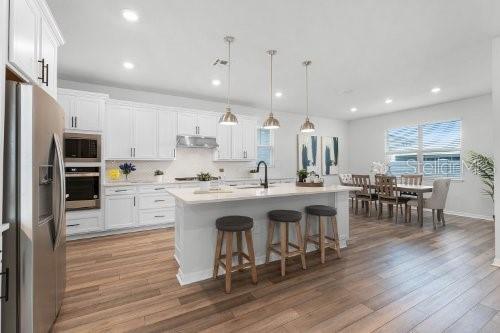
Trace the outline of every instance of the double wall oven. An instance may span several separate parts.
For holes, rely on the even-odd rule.
[[[100,208],[100,173],[101,151],[101,136],[96,134],[64,133],[64,159],[66,164],[65,171],[66,197],[66,211],[74,210],[95,209]]]

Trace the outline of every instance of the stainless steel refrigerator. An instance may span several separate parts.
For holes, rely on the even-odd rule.
[[[2,332],[48,332],[53,324],[61,307],[65,287],[66,253],[65,192],[64,169],[61,141],[64,124],[64,112],[57,102],[42,89],[36,86],[7,81],[6,86],[6,103],[4,133],[4,156],[3,223],[10,223],[9,229],[3,236],[3,268],[9,272],[9,277],[3,276],[2,290],[8,297],[2,299]]]

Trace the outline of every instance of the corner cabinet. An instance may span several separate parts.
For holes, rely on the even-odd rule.
[[[105,129],[105,159],[110,160],[135,160],[170,160],[174,159],[176,155],[177,117],[176,113],[167,108],[158,106],[113,100],[109,100],[106,104]]]
[[[49,8],[44,0],[10,0],[9,13],[9,39],[8,66],[18,74],[28,81],[39,85],[55,98],[57,97],[57,59],[58,47],[64,44],[64,40],[60,32]]]
[[[69,131],[100,132],[102,131],[104,114],[106,102],[109,96],[105,94],[103,94],[66,89],[59,89],[57,98],[59,103],[63,108],[65,112],[65,129]]]
[[[199,136],[208,137],[217,137],[217,122],[218,118],[216,114],[201,111],[199,112],[183,110],[179,111],[178,118],[178,134],[181,135]]]
[[[256,145],[257,123],[257,119],[237,115],[239,121],[237,125],[232,126],[218,125],[217,130],[217,142],[219,145],[214,158],[217,161],[237,161],[256,160]]]

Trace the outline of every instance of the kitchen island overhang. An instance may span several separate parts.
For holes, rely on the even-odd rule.
[[[293,184],[280,184],[267,188],[251,188],[239,189],[235,188],[229,193],[219,193],[195,194],[193,188],[175,189],[168,190],[176,199],[175,248],[175,258],[179,265],[177,277],[179,283],[183,285],[203,280],[212,276],[217,231],[215,225],[215,220],[220,217],[231,215],[241,215],[253,218],[254,224],[252,231],[256,261],[256,264],[263,264],[265,260],[268,220],[267,212],[276,209],[289,209],[303,212],[303,217],[301,222],[302,230],[305,230],[305,207],[309,205],[328,205],[336,208],[340,242],[342,248],[346,247],[349,236],[349,192],[359,188],[336,185],[321,187],[297,187]],[[314,222],[317,217],[311,217],[313,233],[317,233],[318,224]],[[306,251],[312,251],[317,249],[310,243]],[[295,242],[295,236],[291,232],[290,240]],[[277,260],[278,256],[272,255],[270,260]],[[331,232],[331,227],[328,223],[327,232]]]

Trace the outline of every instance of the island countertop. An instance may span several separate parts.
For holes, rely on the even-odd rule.
[[[219,202],[238,201],[270,198],[275,197],[297,196],[313,194],[345,192],[359,190],[359,187],[354,187],[338,185],[332,185],[321,187],[299,187],[294,184],[276,184],[271,186],[267,189],[261,188],[239,188],[231,187],[227,188],[232,192],[219,192],[199,194],[194,193],[195,189],[191,188],[177,188],[169,189],[168,192],[177,199],[186,204],[198,204]]]

